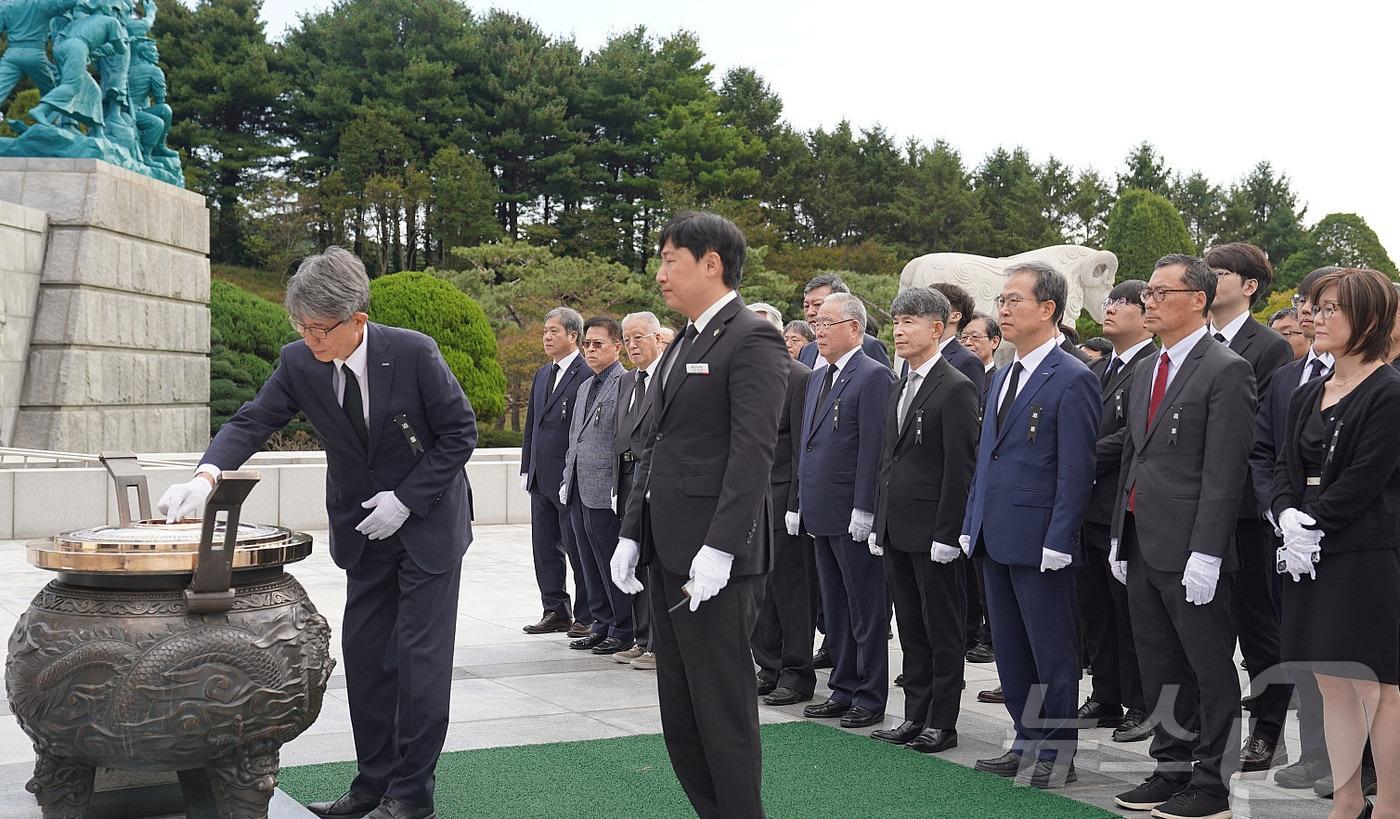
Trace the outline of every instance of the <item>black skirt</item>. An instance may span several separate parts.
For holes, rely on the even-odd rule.
[[[1284,661],[1306,664],[1310,670],[1333,676],[1361,679],[1374,679],[1387,684],[1400,684],[1400,549],[1392,548],[1326,553],[1324,541],[1323,557],[1316,567],[1316,579],[1292,580],[1291,576],[1282,576],[1282,652]]]

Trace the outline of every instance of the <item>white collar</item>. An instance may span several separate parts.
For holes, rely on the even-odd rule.
[[[561,373],[568,370],[572,364],[574,359],[581,354],[577,347],[575,350],[554,363],[558,366]]]
[[[854,355],[858,352],[862,352],[861,344],[860,346],[859,344],[844,354],[835,364],[838,371],[843,370]]]
[[[984,365],[984,373],[989,372],[996,367],[995,361],[994,360]]]
[[[663,355],[658,355],[653,361],[652,363],[643,369],[647,376],[649,382],[654,376],[657,368]]]
[[[938,351],[933,356],[921,366],[908,372],[908,376],[912,381],[912,377],[917,374],[920,379],[926,379],[931,370],[942,356]]]
[[[1024,356],[1017,352],[1014,361],[1021,363],[1024,371],[1028,374],[1038,368],[1050,351],[1058,346],[1057,338],[1053,337]]]
[[[1313,360],[1321,360],[1326,368],[1330,370],[1335,367],[1335,360],[1333,354],[1329,353],[1317,353],[1314,347],[1310,345],[1307,355],[1304,362],[1304,369],[1308,368]]]
[[[1247,309],[1222,327],[1216,328],[1212,325],[1212,332],[1222,334],[1226,340],[1222,343],[1229,345],[1233,339],[1250,315]]]
[[[1191,351],[1210,330],[1210,326],[1206,325],[1201,327],[1165,351],[1173,365],[1180,365]]]
[[[334,359],[334,363],[339,367],[348,366],[362,384],[366,375],[367,361],[367,342],[370,331],[368,322],[366,323],[361,341],[354,351],[345,359]]]
[[[725,294],[703,311],[693,323],[696,329],[697,336],[705,330],[708,324],[723,307],[738,296],[737,291],[733,290],[728,290]]]
[[[1141,350],[1152,343],[1153,337],[1149,336],[1120,353],[1115,350],[1112,358],[1123,361],[1125,365],[1134,359]],[[1113,363],[1111,358],[1109,367]]]

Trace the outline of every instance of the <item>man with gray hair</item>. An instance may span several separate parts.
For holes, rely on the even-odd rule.
[[[308,806],[317,816],[338,818],[427,819],[433,816],[434,773],[448,725],[453,650],[462,558],[471,540],[470,492],[464,469],[477,441],[475,418],[466,396],[432,339],[413,331],[368,322],[369,284],[362,262],[344,249],[332,247],[303,261],[286,289],[285,305],[302,340],[282,347],[279,366],[254,397],[223,425],[202,458],[196,477],[167,491],[157,506],[169,521],[197,514],[223,470],[236,469],[300,411],[311,421],[326,452],[330,555],[347,574],[347,596],[342,630],[343,654],[358,773],[340,799]]]

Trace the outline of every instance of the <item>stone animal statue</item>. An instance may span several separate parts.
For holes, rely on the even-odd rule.
[[[1076,245],[1057,245],[1002,258],[993,258],[961,253],[941,252],[927,254],[908,261],[900,276],[900,291],[912,287],[924,287],[937,282],[952,282],[969,291],[975,300],[979,312],[995,316],[994,298],[1001,293],[1006,268],[1018,262],[1037,261],[1047,263],[1067,277],[1069,290],[1064,322],[1071,326],[1085,308],[1096,321],[1102,322],[1104,315],[1102,302],[1114,285],[1119,261],[1113,253]]]

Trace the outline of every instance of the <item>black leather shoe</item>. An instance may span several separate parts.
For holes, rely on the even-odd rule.
[[[1043,789],[1056,789],[1077,781],[1078,777],[1073,762],[1067,765],[1055,764],[1048,760],[1038,759],[1035,763],[1030,773],[1029,782],[1032,787]]]
[[[573,624],[571,619],[555,612],[545,612],[541,620],[536,623],[522,627],[522,631],[529,634],[542,634],[568,631]]]
[[[1170,800],[1188,786],[1187,782],[1172,780],[1155,773],[1134,789],[1118,794],[1114,799],[1114,804],[1121,808],[1136,811],[1150,811]]]
[[[1286,789],[1310,789],[1317,781],[1330,774],[1330,764],[1327,758],[1311,758],[1305,757],[1277,771],[1274,775],[1274,782],[1280,787]]]
[[[1264,771],[1276,766],[1285,764],[1289,761],[1286,748],[1281,741],[1277,746],[1258,737],[1250,736],[1246,741],[1240,753],[1241,771],[1246,772]]]
[[[841,728],[862,728],[882,722],[884,718],[884,711],[876,712],[862,706],[853,706],[840,719]]]
[[[584,637],[573,641],[569,644],[569,648],[575,650],[591,650],[600,645],[608,639],[606,635],[602,633],[594,633]]]
[[[1161,819],[1216,819],[1222,817],[1226,819],[1232,815],[1227,797],[1208,794],[1192,785],[1187,785],[1184,789],[1153,810],[1152,816]]]
[[[756,692],[758,696],[764,696],[774,691],[777,687],[776,681],[764,679],[760,677],[757,679]]]
[[[624,640],[614,637],[608,637],[591,649],[591,653],[598,655],[610,655],[621,651],[625,651],[633,647],[634,642]]]
[[[957,747],[958,743],[958,736],[955,729],[927,728],[907,744],[909,748],[922,753],[937,753]]]
[[[978,644],[967,651],[965,657],[966,661],[972,663],[989,663],[995,661],[995,655],[993,649],[989,646],[985,644]]]
[[[1112,736],[1113,742],[1135,742],[1145,740],[1155,735],[1155,726],[1145,712],[1134,709],[1130,709],[1124,717],[1119,728],[1114,731]]]
[[[432,807],[413,806],[390,798],[385,798],[375,810],[365,816],[365,819],[436,819],[437,815]]]
[[[975,770],[987,772],[1008,778],[1015,777],[1020,769],[1023,761],[1021,755],[1009,750],[999,757],[977,760],[974,765]]]
[[[980,691],[977,696],[977,701],[985,703],[1005,703],[1002,686],[998,686],[990,690]]]
[[[567,629],[567,636],[571,638],[581,638],[590,636],[592,633],[591,624],[586,624],[576,622]]]
[[[1117,728],[1122,724],[1124,717],[1123,712],[1120,706],[1108,706],[1089,698],[1078,710],[1078,718],[1083,728],[1085,723],[1093,723],[1092,727],[1107,728]]]
[[[906,744],[918,736],[924,728],[923,724],[909,721],[905,721],[895,728],[887,729],[880,729],[872,732],[871,737],[878,740],[895,744]]]
[[[904,684],[904,674],[900,673],[896,677],[893,684],[897,687],[902,687]]]
[[[381,802],[381,797],[352,791],[348,791],[334,801],[326,802],[310,803],[307,807],[309,811],[324,819],[359,819],[378,807]]]
[[[833,667],[833,662],[827,649],[823,647],[817,650],[813,656],[813,665],[815,669],[828,669]]]
[[[850,710],[850,706],[838,703],[829,699],[824,702],[807,706],[803,710],[803,716],[811,718],[838,718],[843,716]]]
[[[1358,819],[1370,819],[1373,814],[1373,804],[1369,800],[1365,800],[1365,805],[1362,811],[1358,816]]]
[[[785,687],[777,687],[769,694],[763,697],[764,704],[771,706],[785,706],[807,701],[812,699],[813,693],[803,694],[793,689]]]

